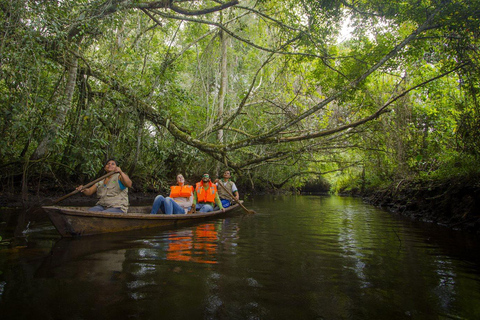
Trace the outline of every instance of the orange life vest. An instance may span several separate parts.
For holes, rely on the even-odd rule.
[[[170,197],[172,198],[183,197],[187,198],[191,196],[193,193],[193,186],[189,185],[180,186],[176,185],[178,186],[172,186],[170,187],[171,189]]]
[[[206,191],[201,182],[196,183],[197,202],[201,202],[214,203],[215,201],[215,197],[217,192],[217,188],[215,184],[209,182],[209,187]]]

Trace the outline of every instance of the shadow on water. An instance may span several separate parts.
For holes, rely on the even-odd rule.
[[[48,221],[38,222],[28,229],[23,247],[0,249],[0,311],[3,319],[29,319],[33,318],[62,319],[123,318],[146,319],[170,318],[181,319],[346,319],[399,319],[478,318],[480,314],[480,263],[478,256],[479,243],[477,238],[439,227],[402,218],[362,203],[360,199],[328,196],[259,196],[248,200],[247,207],[257,211],[255,215],[240,212],[224,217],[167,230],[155,229],[68,239],[61,239]]]

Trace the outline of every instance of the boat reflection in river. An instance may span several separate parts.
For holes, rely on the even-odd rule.
[[[157,261],[162,260],[214,264],[218,263],[216,256],[219,245],[219,237],[217,229],[222,224],[204,223],[187,229],[180,229],[158,232],[153,230],[138,232],[131,232],[116,234],[110,234],[77,238],[63,238],[56,242],[49,255],[36,274],[40,276],[53,276],[56,269],[61,268],[63,274],[67,265],[71,264],[75,265],[77,275],[83,278],[88,275],[99,278],[95,280],[108,279],[115,273],[121,272],[126,259],[132,260],[136,254],[139,260]],[[88,267],[82,266],[82,262],[87,263]],[[141,234],[142,238],[136,238]]]
[[[188,261],[200,263],[216,264],[215,255],[217,253],[218,245],[218,234],[215,230],[214,224],[208,223],[196,227],[191,230],[184,230],[170,234],[168,238],[169,243],[166,249],[166,259],[174,261]]]
[[[60,240],[51,246],[57,233],[38,228],[38,232],[28,234],[27,246],[13,253],[0,253],[0,311],[2,319],[85,319],[110,318],[156,319],[161,318],[184,319],[398,319],[480,318],[480,278],[479,243],[477,238],[429,224],[413,222],[365,204],[358,198],[302,196],[255,197],[248,207],[257,211],[255,215],[242,214],[169,230],[148,230]]]

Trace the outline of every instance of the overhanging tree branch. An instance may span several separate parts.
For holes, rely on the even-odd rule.
[[[292,179],[299,176],[313,175],[320,176],[331,173],[335,172],[342,171],[350,167],[356,166],[357,164],[361,162],[357,162],[347,166],[332,170],[326,171],[313,171],[309,170],[303,171],[299,171],[292,173],[280,182],[278,183],[272,182],[274,181],[269,181],[269,182],[274,188],[279,189],[281,188]]]
[[[173,19],[187,21],[209,25],[214,26],[221,29],[233,38],[234,38],[250,46],[262,51],[279,54],[285,55],[302,56],[315,58],[328,59],[335,59],[332,57],[326,57],[314,54],[302,52],[297,52],[281,51],[278,49],[273,49],[262,46],[242,37],[235,33],[229,30],[224,24],[200,19],[196,19],[180,16],[173,15],[161,12],[158,10],[151,10],[161,16],[168,19]],[[286,42],[291,42],[302,38],[303,33],[301,30],[297,35]],[[283,43],[280,47],[284,47]]]
[[[290,142],[322,137],[322,136],[326,136],[352,128],[357,127],[365,123],[373,120],[377,118],[382,114],[390,111],[386,108],[408,93],[433,81],[437,80],[466,66],[469,63],[464,63],[459,65],[454,68],[439,75],[414,86],[404,91],[395,97],[391,99],[379,108],[376,112],[369,116],[349,124],[342,126],[329,130],[324,131],[313,134],[308,134],[300,136],[283,138],[273,140],[279,142]]]
[[[254,144],[262,144],[274,142],[286,142],[295,141],[319,137],[335,133],[346,129],[355,127],[372,120],[384,113],[386,106],[382,107],[376,112],[370,116],[348,125],[306,136],[290,138],[278,138],[281,132],[305,119],[349,91],[354,89],[371,74],[378,69],[393,57],[425,30],[428,28],[436,15],[444,7],[439,7],[425,22],[424,24],[415,30],[399,44],[395,46],[392,50],[364,73],[341,90],[338,91],[318,104],[291,120],[285,123],[277,125],[268,132],[251,139],[247,139],[234,143],[227,148],[231,150]]]

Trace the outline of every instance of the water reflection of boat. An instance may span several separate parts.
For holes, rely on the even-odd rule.
[[[206,223],[195,227],[195,228],[169,234],[168,239],[168,245],[166,249],[166,259],[174,261],[185,261],[212,264],[216,264],[217,262],[214,258],[217,252],[218,244],[218,233],[213,223]]]
[[[224,211],[219,210],[205,213],[198,212],[193,214],[177,215],[162,215],[164,214],[153,215],[149,214],[151,206],[130,207],[127,214],[88,211],[88,207],[72,207],[50,206],[44,206],[43,209],[47,212],[50,219],[59,233],[64,237],[68,237],[82,235],[89,235],[133,230],[167,226],[174,226],[202,219],[210,218],[224,213]],[[232,211],[238,208],[240,204],[235,204],[225,209],[225,212]]]
[[[122,272],[122,264],[125,259],[125,251],[140,246],[131,239],[135,239],[135,235],[113,234],[103,234],[95,237],[75,238],[63,238],[57,241],[51,249],[50,254],[46,256],[36,273],[36,277],[57,278],[76,278],[96,277],[95,280],[103,279],[107,279],[117,272]]]

